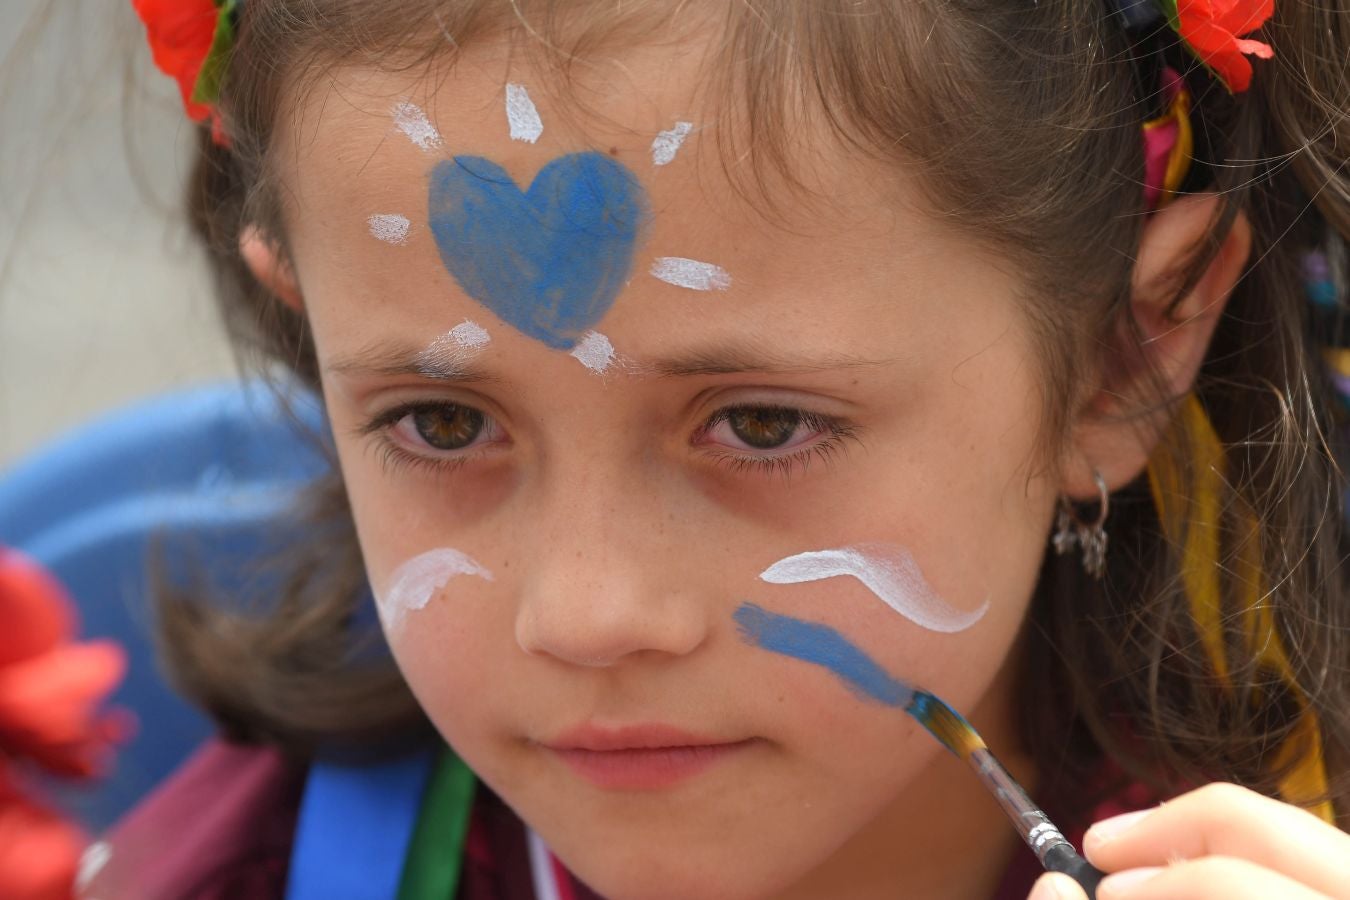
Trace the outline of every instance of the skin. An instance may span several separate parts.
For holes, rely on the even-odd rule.
[[[698,53],[673,45],[600,63],[586,112],[547,93],[548,78],[492,47],[474,48],[436,85],[358,69],[338,70],[330,89],[312,92],[281,129],[289,257],[254,230],[240,248],[258,278],[308,316],[367,571],[378,597],[407,559],[443,546],[469,554],[495,578],[457,578],[387,635],[404,676],[442,735],[581,878],[614,898],[985,897],[992,891],[1019,842],[975,778],[905,715],[858,699],[822,669],[744,646],[730,616],[743,601],[838,628],[896,676],[931,689],[962,711],[1034,794],[1035,766],[1021,753],[1013,726],[1018,639],[1060,494],[1093,499],[1093,467],[1115,488],[1139,474],[1152,441],[1149,430],[1101,416],[1128,385],[1110,383],[1075,426],[1064,458],[1038,455],[1039,368],[1017,299],[1017,270],[926,214],[907,175],[869,169],[818,134],[802,170],[825,204],[779,195],[791,212],[771,222],[729,185],[712,141],[691,137],[671,166],[651,168],[650,138],[677,119],[713,120],[696,95]],[[462,292],[441,263],[425,225],[427,172],[443,155],[486,155],[524,186],[550,158],[590,148],[613,154],[644,182],[654,214],[625,290],[598,326],[626,363],[604,378],[511,328]],[[1172,251],[1202,227],[1213,205],[1202,199],[1174,204],[1151,221],[1137,272],[1137,313],[1155,335],[1148,356],[1181,393],[1188,386],[1249,247],[1242,221],[1175,323],[1158,313]],[[750,745],[693,778],[661,791],[606,791],[577,776],[544,746],[569,727],[653,722]],[[755,579],[767,565],[793,552],[877,541],[908,547],[933,589],[959,610],[990,602],[988,615],[961,634],[933,634],[901,618],[850,578],[779,587]],[[764,471],[754,459],[808,452],[826,437],[804,426],[783,450],[753,450],[725,425],[704,428],[717,410],[759,402],[844,420],[857,431],[831,458]],[[472,363],[483,378],[464,383],[360,368],[371,347],[399,347],[409,359],[465,318],[485,326],[493,341]],[[408,417],[376,434],[357,434],[371,419],[407,401],[472,406],[495,421],[472,448],[444,454],[423,443]],[[652,256],[678,255],[716,262],[733,276],[732,289],[712,296],[677,290],[644,275]],[[506,80],[528,84],[546,125],[538,144],[510,142],[500,105]],[[444,135],[445,149],[429,155],[392,130],[387,110],[400,98],[422,106]],[[394,210],[414,220],[406,246],[390,247],[367,234],[366,217]],[[661,360],[749,358],[747,371],[661,375]],[[381,463],[385,445],[427,460],[459,459],[451,468]]]
[[[1115,873],[1102,881],[1097,893],[1098,900],[1202,900],[1206,898],[1281,898],[1285,900],[1350,899],[1350,835],[1302,810],[1230,784],[1210,784],[1156,808],[1123,815],[1094,824],[1084,839],[1086,857],[1104,871]],[[1031,900],[1085,900],[1086,894],[1069,879],[1047,875],[1038,882]]]

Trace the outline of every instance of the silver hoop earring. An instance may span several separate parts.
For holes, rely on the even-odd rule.
[[[1094,578],[1100,580],[1104,572],[1108,537],[1103,527],[1109,511],[1109,493],[1103,477],[1094,469],[1093,477],[1100,494],[1100,510],[1095,522],[1088,524],[1079,519],[1070,501],[1066,497],[1060,496],[1056,530],[1051,541],[1057,555],[1063,555],[1069,552],[1076,546],[1082,549],[1084,570]]]

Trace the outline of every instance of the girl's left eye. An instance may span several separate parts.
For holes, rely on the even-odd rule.
[[[705,435],[724,444],[733,445],[738,442],[744,446],[736,449],[763,451],[790,449],[811,438],[813,429],[806,420],[807,414],[800,410],[784,408],[734,407],[719,411],[705,428]]]
[[[789,474],[798,466],[805,468],[813,458],[827,460],[844,446],[845,441],[858,438],[856,426],[834,417],[790,407],[752,405],[727,407],[715,413],[695,436],[695,443],[709,447],[720,460],[736,469],[757,468]]]

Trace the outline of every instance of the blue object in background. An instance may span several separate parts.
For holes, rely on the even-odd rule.
[[[172,771],[213,730],[206,718],[169,690],[158,669],[150,633],[150,548],[159,551],[172,579],[201,576],[214,595],[226,598],[267,591],[254,564],[279,552],[294,536],[276,519],[290,509],[298,491],[331,468],[326,458],[327,430],[319,404],[305,390],[289,389],[277,394],[257,381],[192,389],[144,402],[79,427],[0,474],[0,543],[19,549],[50,569],[67,588],[80,610],[80,638],[114,638],[127,649],[128,674],[110,702],[131,709],[139,720],[137,732],[118,752],[115,769],[106,780],[68,788],[52,786],[57,801],[92,830],[103,829]]]

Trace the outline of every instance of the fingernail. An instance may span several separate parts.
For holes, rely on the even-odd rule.
[[[1126,896],[1133,890],[1163,871],[1162,867],[1143,867],[1127,870],[1107,876],[1098,886],[1098,896],[1104,900],[1112,898]]]
[[[1114,839],[1126,830],[1155,810],[1148,809],[1115,816],[1100,821],[1091,826],[1086,833],[1084,839],[1085,845],[1089,843],[1099,845]]]
[[[1082,894],[1075,883],[1068,876],[1058,873],[1047,873],[1038,879],[1028,900],[1081,900]]]

